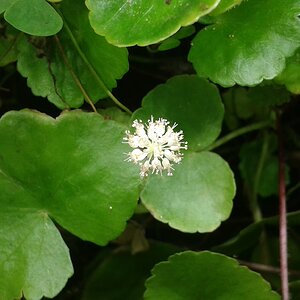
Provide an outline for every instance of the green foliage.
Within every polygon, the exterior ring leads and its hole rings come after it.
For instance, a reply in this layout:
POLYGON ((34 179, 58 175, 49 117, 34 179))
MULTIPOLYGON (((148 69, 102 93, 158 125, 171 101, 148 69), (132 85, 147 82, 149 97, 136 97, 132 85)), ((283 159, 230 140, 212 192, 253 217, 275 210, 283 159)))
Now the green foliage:
POLYGON ((0 6, 0 13, 5 11, 4 16, 5 20, 17 29, 24 32, 32 35, 43 36, 48 36, 53 35, 60 31, 62 27, 63 23, 62 19, 51 5, 44 0, 30 0, 30 2, 27 0, 5 0, 0 6))
POLYGON ((77 111, 65 113, 55 120, 45 115, 27 110, 18 112, 11 112, 2 117, 0 125, 1 152, 0 163, 1 168, 2 210, 8 213, 24 209, 43 212, 55 219, 58 223, 83 239, 92 241, 98 244, 103 245, 120 234, 124 228, 126 220, 132 215, 137 199, 138 175, 134 166, 129 167, 117 153, 123 153, 126 146, 121 144, 124 128, 113 121, 106 121, 99 115, 77 111), (13 139, 9 138, 13 133, 17 136, 13 139))
POLYGON ((256 0, 243 1, 240 5, 224 14, 220 15, 213 24, 200 31, 193 41, 191 50, 189 55, 189 59, 193 64, 199 76, 206 77, 219 84, 226 87, 232 86, 236 83, 243 86, 250 86, 258 84, 264 79, 272 79, 276 76, 284 69, 285 63, 285 58, 291 56, 295 50, 299 47, 300 39, 300 21, 297 16, 300 14, 300 1, 290 0, 283 1, 271 0, 264 1, 256 0))
POLYGON ((284 227, 278 212, 284 212, 277 200, 285 201, 282 190, 278 193, 278 179, 286 189, 287 211, 290 294, 296 299, 299 294, 300 209, 299 204, 300 172, 299 90, 300 0, 187 0, 144 1, 140 0, 1 0, 0 8, 0 300, 39 299, 73 300, 118 299, 141 300, 280 299, 276 291, 281 291, 279 266, 281 258, 278 245, 282 245, 284 227))
POLYGON ((150 271, 155 264, 166 259, 171 255, 180 250, 175 247, 167 244, 157 243, 151 242, 149 250, 134 255, 127 251, 123 251, 109 256, 102 261, 96 268, 89 279, 82 296, 82 300, 99 299, 113 300, 114 299, 125 299, 138 300, 142 299, 145 289, 144 285, 146 280, 150 275, 150 271), (119 268, 122 265, 122 272, 116 273, 115 270, 119 268))
POLYGON ((138 109, 132 116, 132 120, 137 119, 141 119, 145 122, 151 114, 156 118, 163 117, 167 119, 172 123, 178 123, 178 128, 184 131, 185 139, 187 140, 189 149, 195 151, 204 149, 214 141, 220 133, 224 110, 218 91, 216 86, 201 78, 194 76, 183 75, 172 78, 164 84, 158 86, 145 96, 142 103, 142 108, 138 109))
MULTIPOLYGON (((53 298, 63 288, 68 278, 73 274, 73 270, 68 248, 63 241, 59 232, 50 219, 46 212, 25 208, 18 210, 12 208, 9 212, 6 207, 1 206, 0 233, 0 243, 2 248, 0 254, 1 259, 0 264, 1 277, 0 282, 0 296, 2 300, 19 299, 22 294, 29 299, 39 299, 43 296, 53 298)), ((1 187, 3 190, 3 183, 1 187)))
POLYGON ((65 0, 61 8, 62 14, 65 20, 65 26, 61 33, 54 40, 55 47, 53 47, 53 42, 49 45, 45 40, 37 39, 24 39, 19 47, 18 66, 18 70, 23 76, 28 78, 28 84, 35 95, 45 97, 59 108, 78 108, 83 104, 84 98, 87 100, 87 96, 94 102, 106 97, 109 90, 116 86, 116 79, 121 78, 128 68, 127 51, 108 44, 104 38, 96 35, 93 31, 88 22, 87 11, 82 2, 77 1, 65 0))
POLYGON ((146 282, 147 289, 145 295, 145 299, 159 299, 163 300, 172 299, 176 300, 191 299, 239 299, 251 300, 254 298, 260 300, 265 300, 280 299, 279 295, 270 290, 270 285, 257 274, 244 267, 238 266, 237 261, 222 255, 209 252, 202 252, 196 253, 188 251, 171 256, 167 262, 159 263, 152 271, 153 276, 146 282), (190 272, 190 266, 193 266, 193 272, 190 272))
POLYGON ((200 153, 191 153, 187 154, 182 164, 177 167, 175 174, 171 177, 164 177, 160 178, 156 176, 150 178, 141 194, 142 201, 155 218, 163 222, 169 223, 170 226, 185 232, 207 232, 215 230, 220 224, 220 222, 228 218, 232 208, 232 199, 235 193, 235 186, 232 172, 224 160, 216 154, 208 152, 202 152, 200 153))
POLYGON ((199 17, 208 13, 218 4, 220 0, 194 0, 190 1, 176 0, 165 0, 152 2, 140 0, 136 1, 119 0, 115 0, 103 2, 102 0, 87 0, 86 4, 90 11, 90 18, 91 24, 97 34, 104 35, 109 42, 118 46, 127 46, 138 45, 143 46, 159 42, 172 35, 182 26, 186 26, 195 22, 199 17))
POLYGON ((284 84, 289 91, 295 94, 300 94, 300 83, 299 85, 300 80, 299 76, 300 72, 300 53, 299 48, 294 54, 293 56, 288 58, 286 62, 286 66, 285 69, 274 79, 279 83, 284 84))

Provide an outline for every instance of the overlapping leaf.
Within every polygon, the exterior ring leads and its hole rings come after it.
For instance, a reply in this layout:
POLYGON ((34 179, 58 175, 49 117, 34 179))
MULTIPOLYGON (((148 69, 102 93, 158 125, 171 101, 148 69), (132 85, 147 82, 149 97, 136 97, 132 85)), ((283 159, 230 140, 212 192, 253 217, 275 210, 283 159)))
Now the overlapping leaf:
POLYGON ((195 22, 199 17, 208 13, 217 6, 220 0, 189 0, 191 1, 177 0, 147 1, 141 0, 134 1, 118 0, 104 1, 100 0, 86 0, 86 4, 90 11, 90 18, 91 24, 97 34, 104 35, 109 42, 118 46, 127 46, 138 45, 143 46, 156 43, 165 39, 173 34, 182 26, 186 26, 195 22))
POLYGON ((117 85, 116 80, 121 78, 128 69, 127 50, 118 48, 107 43, 105 39, 95 34, 88 21, 88 12, 83 2, 78 1, 64 0, 60 9, 65 20, 65 27, 54 40, 43 40, 33 39, 25 40, 20 46, 20 53, 18 59, 18 70, 23 76, 28 78, 28 84, 31 88, 34 94, 48 98, 48 100, 60 108, 80 107, 83 103, 84 99, 84 91, 93 102, 97 102, 99 99, 107 97, 107 92, 117 85))
POLYGON ((293 54, 300 44, 300 21, 298 17, 300 10, 300 0, 288 0, 284 1, 270 0, 263 1, 257 0, 250 0, 248 1, 243 1, 240 5, 221 15, 215 20, 215 24, 213 24, 200 31, 193 41, 191 50, 189 55, 189 59, 193 64, 198 74, 224 86, 232 86, 236 83, 240 85, 245 85, 249 86, 258 84, 264 79, 272 79, 282 71, 285 65, 285 59, 293 54))
POLYGON ((223 114, 223 108, 217 88, 206 80, 193 76, 178 76, 169 80, 166 84, 158 86, 143 99, 142 108, 136 111, 131 119, 147 120, 152 115, 156 118, 163 117, 170 121, 178 123, 176 130, 182 129, 189 148, 180 165, 176 165, 173 177, 159 176, 151 176, 147 180, 141 195, 142 202, 157 219, 168 224, 172 227, 185 232, 203 232, 212 231, 219 226, 221 221, 225 220, 229 215, 232 207, 232 202, 235 192, 235 187, 233 175, 227 163, 216 154, 208 152, 195 152, 203 149, 212 143, 220 133, 223 114))
POLYGON ((39 113, 26 110, 18 112, 10 112, 3 116, 0 122, 0 182, 1 191, 0 204, 1 217, 0 236, 1 247, 0 251, 1 293, 8 292, 7 299, 19 296, 23 288, 30 299, 38 299, 43 295, 51 297, 61 289, 72 270, 66 248, 53 224, 51 218, 71 232, 83 239, 103 245, 118 236, 123 230, 127 220, 132 214, 136 205, 139 181, 137 169, 123 161, 123 154, 125 145, 121 143, 125 127, 113 121, 105 121, 100 115, 78 111, 67 112, 55 119, 39 113), (59 272, 59 276, 53 274, 59 272))
POLYGON ((5 20, 17 29, 24 32, 32 35, 41 36, 48 36, 53 35, 60 31, 62 27, 63 23, 62 19, 52 6, 45 0, 6 0, 2 0, 0 6, 0 14, 5 10, 4 16, 5 20))
POLYGON ((221 1, 217 7, 212 11, 210 15, 215 16, 216 16, 223 13, 241 3, 244 0, 221 0, 221 1))
POLYGON ((199 150, 203 149, 212 143, 216 139, 220 132, 223 118, 224 110, 218 90, 216 86, 203 79, 198 78, 197 76, 184 75, 174 77, 168 80, 166 84, 159 85, 143 98, 142 108, 137 110, 131 119, 141 119, 146 122, 152 114, 156 118, 163 117, 172 123, 177 122, 179 127, 175 130, 183 130, 185 137, 188 142, 190 150, 199 150))
POLYGON ((289 91, 295 94, 300 94, 300 50, 298 49, 293 56, 287 59, 285 68, 276 78, 276 82, 281 83, 279 84, 284 84, 289 91))
POLYGON ((146 283, 146 291, 144 297, 147 300, 166 300, 171 299, 182 300, 187 299, 191 300, 202 299, 210 299, 251 300, 255 299, 260 300, 279 300, 280 296, 276 293, 272 291, 270 285, 258 274, 244 267, 239 266, 237 261, 226 256, 210 252, 194 252, 189 251, 171 256, 168 261, 157 264, 152 271, 153 276, 148 279, 146 283))

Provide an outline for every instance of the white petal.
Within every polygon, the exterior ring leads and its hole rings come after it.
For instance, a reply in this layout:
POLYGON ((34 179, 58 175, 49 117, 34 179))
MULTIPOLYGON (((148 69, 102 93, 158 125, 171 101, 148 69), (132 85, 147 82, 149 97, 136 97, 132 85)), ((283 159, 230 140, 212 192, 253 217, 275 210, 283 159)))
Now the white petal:
POLYGON ((147 153, 145 153, 139 149, 134 149, 130 154, 130 156, 134 162, 142 161, 147 155, 147 153))

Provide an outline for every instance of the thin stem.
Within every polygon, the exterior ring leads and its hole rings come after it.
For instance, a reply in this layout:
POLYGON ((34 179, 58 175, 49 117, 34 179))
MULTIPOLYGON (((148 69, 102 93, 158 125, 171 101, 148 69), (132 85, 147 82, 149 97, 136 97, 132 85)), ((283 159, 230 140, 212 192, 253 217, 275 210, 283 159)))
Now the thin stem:
POLYGON ((277 110, 277 132, 279 151, 278 157, 279 161, 279 182, 278 180, 279 186, 279 237, 280 259, 281 278, 281 282, 282 300, 289 300, 288 270, 288 255, 287 250, 288 252, 287 237, 287 228, 286 205, 286 200, 285 177, 285 164, 284 153, 283 138, 281 124, 280 116, 277 110))
POLYGON ((253 216, 255 222, 258 222, 262 220, 262 216, 260 208, 258 204, 257 196, 258 192, 259 185, 261 180, 262 171, 265 163, 268 151, 269 146, 269 142, 268 135, 264 132, 263 142, 261 151, 256 171, 254 179, 253 189, 251 198, 250 202, 250 206, 253 216))
POLYGON ((270 121, 263 121, 265 122, 260 122, 249 125, 238 129, 230 133, 219 139, 211 145, 204 150, 210 151, 213 150, 218 147, 219 147, 224 144, 225 144, 233 139, 250 132, 258 130, 272 126, 270 121))
POLYGON ((63 19, 64 21, 64 27, 66 30, 73 44, 81 58, 84 62, 91 73, 101 88, 102 88, 109 98, 111 98, 114 103, 129 114, 131 115, 132 113, 129 109, 120 102, 110 91, 106 86, 96 71, 90 63, 85 55, 79 46, 72 32, 62 14, 59 10, 60 9, 56 8, 59 13, 63 19))
POLYGON ((298 189, 300 188, 300 181, 292 187, 287 191, 287 196, 289 196, 293 193, 298 189))
MULTIPOLYGON (((244 265, 254 270, 260 271, 263 272, 273 273, 280 274, 280 268, 275 267, 268 265, 257 263, 249 262, 241 260, 238 260, 240 264, 244 265)), ((300 275, 300 271, 294 270, 290 270, 289 273, 291 275, 300 275)))
POLYGON ((74 80, 77 85, 84 96, 86 100, 91 106, 94 112, 98 113, 92 101, 85 90, 80 81, 76 75, 71 65, 68 60, 68 59, 60 42, 59 38, 55 35, 54 38, 57 44, 60 51, 65 64, 74 80))

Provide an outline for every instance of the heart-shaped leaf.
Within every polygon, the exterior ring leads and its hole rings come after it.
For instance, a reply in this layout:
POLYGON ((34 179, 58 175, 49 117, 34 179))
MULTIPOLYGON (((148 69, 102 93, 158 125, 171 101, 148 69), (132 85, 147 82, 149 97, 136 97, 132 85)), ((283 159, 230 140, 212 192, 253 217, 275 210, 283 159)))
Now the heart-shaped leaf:
POLYGON ((144 297, 147 300, 170 300, 168 299, 177 300, 215 299, 246 300, 279 300, 280 298, 278 294, 271 290, 270 285, 257 273, 251 271, 245 267, 239 266, 237 261, 226 256, 210 252, 198 252, 187 251, 182 253, 171 256, 168 261, 157 264, 152 271, 153 276, 148 279, 146 283, 146 291, 144 297))
POLYGON ((298 17, 300 13, 300 0, 288 0, 284 1, 270 0, 263 1, 257 0, 250 0, 248 1, 243 1, 240 5, 221 15, 216 18, 215 23, 200 31, 193 41, 191 50, 189 55, 189 59, 193 64, 199 76, 208 78, 215 82, 224 86, 232 86, 236 83, 240 85, 245 85, 249 86, 258 84, 264 79, 272 79, 282 71, 285 65, 285 58, 291 56, 299 46, 300 40, 300 21, 298 17))
POLYGON ((43 211, 58 222, 62 226, 81 238, 103 245, 119 235, 124 228, 126 221, 133 213, 138 196, 138 188, 139 180, 136 168, 126 163, 123 156, 126 146, 121 143, 125 127, 113 121, 105 121, 100 115, 78 111, 65 113, 55 120, 45 115, 30 111, 19 112, 10 112, 3 116, 0 123, 0 166, 2 187, 1 210, 15 210, 30 209, 36 211, 43 211), (18 194, 13 190, 14 186, 18 187, 18 194))
POLYGON ((44 0, 17 0, 13 1, 5 0, 2 8, 0 5, 0 12, 6 10, 4 14, 5 20, 17 29, 24 32, 32 35, 41 36, 48 36, 56 34, 57 32, 61 30, 63 23, 62 19, 52 6, 48 2, 44 0))
POLYGON ((156 43, 165 39, 178 31, 180 27, 189 25, 197 21, 199 17, 208 13, 221 1, 219 0, 192 0, 188 1, 180 0, 168 0, 154 1, 134 0, 136 1, 118 0, 103 1, 101 0, 86 0, 86 4, 90 11, 90 18, 91 24, 97 34, 104 35, 109 42, 118 46, 127 46, 138 45, 143 46, 156 43))

